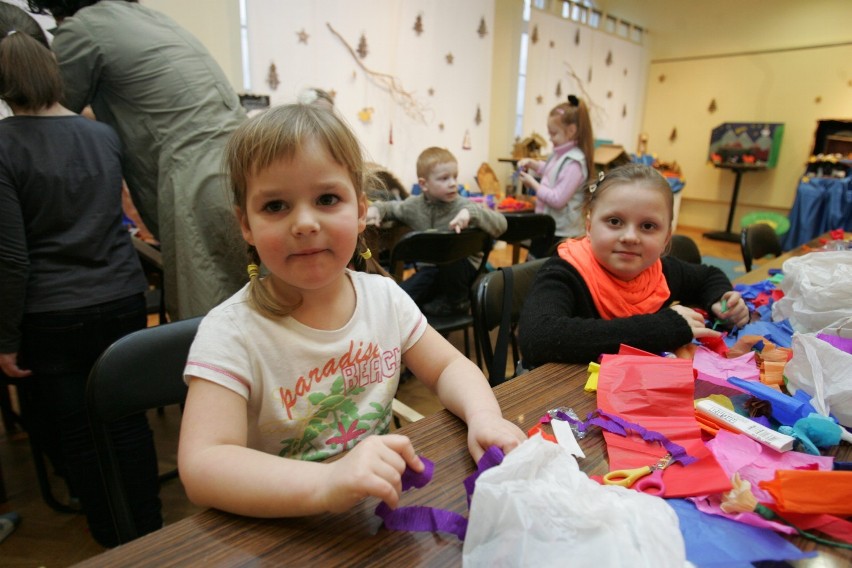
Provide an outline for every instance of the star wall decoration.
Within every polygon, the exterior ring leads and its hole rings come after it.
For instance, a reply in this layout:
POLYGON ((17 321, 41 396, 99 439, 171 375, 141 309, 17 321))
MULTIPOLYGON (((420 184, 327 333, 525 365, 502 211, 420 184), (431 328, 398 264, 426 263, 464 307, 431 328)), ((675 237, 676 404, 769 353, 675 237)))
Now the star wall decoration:
POLYGON ((447 53, 445 57, 446 59, 447 64, 452 65, 454 60, 454 57, 452 53, 447 53))
POLYGON ((429 96, 434 96, 435 91, 434 88, 429 88, 427 92, 429 96))
POLYGON ((301 31, 297 32, 298 40, 299 43, 308 44, 309 34, 304 30, 306 29, 302 28, 301 31))
POLYGON ((543 97, 540 95, 539 94, 536 98, 536 103, 540 105, 543 103, 543 97))

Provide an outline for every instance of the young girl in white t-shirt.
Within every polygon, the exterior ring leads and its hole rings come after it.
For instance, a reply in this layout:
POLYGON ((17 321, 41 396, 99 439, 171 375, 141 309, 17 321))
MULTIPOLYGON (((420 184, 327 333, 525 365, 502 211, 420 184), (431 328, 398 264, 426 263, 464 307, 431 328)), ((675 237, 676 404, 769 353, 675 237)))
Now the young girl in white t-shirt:
POLYGON ((395 508, 401 492, 401 476, 407 466, 418 472, 424 467, 408 437, 386 434, 392 415, 391 407, 403 364, 440 398, 445 407, 467 423, 469 450, 475 460, 492 444, 509 452, 524 439, 523 433, 503 416, 482 372, 432 328, 406 293, 391 278, 347 269, 355 256, 370 257, 361 237, 366 225, 367 201, 364 192, 369 176, 358 141, 336 114, 313 105, 298 104, 273 108, 247 121, 233 134, 225 153, 240 226, 254 261, 249 267, 250 284, 205 316, 191 349, 185 372, 189 388, 180 436, 179 470, 189 498, 197 504, 256 517, 298 516, 344 511, 371 495, 395 508), (322 459, 349 450, 341 459, 325 464, 322 459), (259 275, 261 261, 268 274, 259 275))

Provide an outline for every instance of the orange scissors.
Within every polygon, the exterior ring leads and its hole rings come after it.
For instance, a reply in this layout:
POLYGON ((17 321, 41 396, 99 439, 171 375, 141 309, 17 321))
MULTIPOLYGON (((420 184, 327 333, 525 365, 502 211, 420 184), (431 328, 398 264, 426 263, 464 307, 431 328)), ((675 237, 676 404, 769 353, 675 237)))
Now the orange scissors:
POLYGON ((636 490, 657 496, 662 496, 665 491, 665 487, 662 477, 663 470, 671 464, 673 457, 671 453, 668 453, 653 465, 633 469, 617 470, 612 471, 603 476, 603 483, 609 485, 617 485, 629 488, 634 488, 634 484, 636 490))

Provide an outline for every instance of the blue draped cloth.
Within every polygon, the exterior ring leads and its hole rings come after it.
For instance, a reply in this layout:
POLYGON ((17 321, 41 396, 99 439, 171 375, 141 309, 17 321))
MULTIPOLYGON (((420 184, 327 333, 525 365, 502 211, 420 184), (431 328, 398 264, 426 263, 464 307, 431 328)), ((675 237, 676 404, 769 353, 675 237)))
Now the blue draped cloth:
POLYGON ((852 231, 852 177, 840 178, 811 178, 808 182, 802 181, 798 188, 794 204, 789 216, 790 228, 782 240, 782 246, 785 251, 794 249, 831 230, 842 228, 846 231, 852 231))

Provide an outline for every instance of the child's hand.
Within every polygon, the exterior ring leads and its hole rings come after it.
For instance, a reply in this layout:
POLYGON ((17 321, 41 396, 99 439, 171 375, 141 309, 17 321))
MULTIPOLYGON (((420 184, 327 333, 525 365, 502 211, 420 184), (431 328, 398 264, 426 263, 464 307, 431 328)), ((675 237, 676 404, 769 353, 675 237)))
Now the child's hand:
POLYGON ((359 443, 342 458, 329 464, 323 479, 318 480, 319 495, 318 499, 323 505, 324 510, 334 513, 347 511, 369 495, 379 498, 392 508, 397 506, 402 491, 401 477, 407 465, 417 472, 422 472, 425 466, 417 455, 409 439, 405 436, 392 434, 381 436, 370 436, 359 443))
POLYGON ((468 209, 464 208, 450 221, 449 226, 453 230, 457 233, 459 233, 464 229, 468 227, 470 222, 470 213, 468 209))
POLYGON ((522 443, 527 438, 524 434, 516 425, 499 415, 490 413, 480 413, 468 420, 468 446, 472 457, 477 463, 488 447, 496 445, 501 448, 504 453, 508 453, 522 443))
POLYGON ((724 294, 720 300, 711 306, 711 310, 715 316, 721 320, 726 320, 727 323, 738 327, 742 327, 748 323, 750 318, 749 310, 747 306, 739 293, 735 291, 729 291, 724 294))
POLYGON ((380 226, 382 217, 377 207, 373 206, 369 206, 367 210, 366 217, 366 225, 380 226))
POLYGON ((520 170, 518 175, 523 185, 530 188, 537 189, 538 182, 528 171, 520 170))
POLYGON ((676 312, 684 318, 692 330, 694 338, 711 337, 720 337, 721 333, 706 327, 704 316, 692 309, 682 305, 677 304, 670 307, 676 312))

